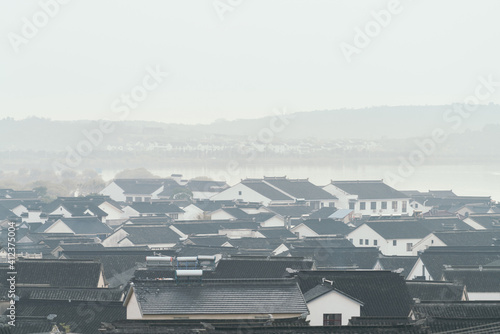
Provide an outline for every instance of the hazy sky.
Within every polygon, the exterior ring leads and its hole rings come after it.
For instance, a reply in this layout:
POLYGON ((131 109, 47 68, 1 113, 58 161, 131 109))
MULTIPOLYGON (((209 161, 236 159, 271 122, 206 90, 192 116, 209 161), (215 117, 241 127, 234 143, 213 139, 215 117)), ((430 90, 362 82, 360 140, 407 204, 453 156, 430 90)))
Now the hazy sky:
MULTIPOLYGON (((35 1, 1 1, 0 9, 0 117, 24 118, 31 115, 56 119, 135 119, 190 123, 206 123, 217 119, 253 118, 272 114, 273 108, 285 108, 292 112, 297 111, 389 105, 442 104, 460 102, 475 89, 478 75, 493 75, 500 81, 499 61, 500 57, 500 1, 404 0, 378 31, 372 11, 388 10, 391 1, 238 0, 106 0, 73 0, 55 9, 53 0, 35 1), (349 63, 340 48, 341 43, 354 44, 357 28, 362 30, 372 27, 369 45, 358 48, 349 63), (126 105, 120 99, 123 94, 140 93, 144 79, 151 90, 130 112, 115 112, 126 105), (158 68, 170 74, 158 85, 148 77, 148 69, 158 68), (42 12, 41 3, 50 3, 46 7, 56 13, 50 17, 42 12), (34 32, 28 26, 35 23, 41 26, 34 32)), ((500 104, 500 93, 491 100, 500 104)))

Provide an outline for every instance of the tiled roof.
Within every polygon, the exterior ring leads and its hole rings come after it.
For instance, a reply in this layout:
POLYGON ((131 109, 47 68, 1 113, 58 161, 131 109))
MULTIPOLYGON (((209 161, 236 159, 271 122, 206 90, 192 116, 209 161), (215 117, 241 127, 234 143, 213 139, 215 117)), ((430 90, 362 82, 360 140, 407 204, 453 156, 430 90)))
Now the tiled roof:
POLYGON ((285 193, 290 195, 297 199, 314 200, 319 200, 336 199, 336 197, 319 187, 313 184, 306 179, 289 179, 282 177, 265 177, 264 180, 265 182, 270 184, 279 189, 285 193))
POLYGON ((72 333, 87 333, 92 334, 99 333, 98 330, 102 322, 109 322, 126 318, 126 310, 121 302, 112 302, 100 303, 93 301, 88 302, 58 301, 36 300, 23 300, 16 303, 16 318, 17 322, 24 322, 23 316, 32 319, 40 318, 45 319, 51 314, 57 315, 54 320, 58 323, 63 323, 69 325, 72 333))
POLYGON ((376 262, 380 253, 378 249, 374 247, 345 247, 340 248, 320 247, 293 247, 288 252, 293 256, 311 257, 315 262, 317 268, 330 269, 347 269, 351 268, 356 269, 372 269, 376 262))
POLYGON ((498 231, 484 230, 461 231, 457 231, 435 232, 434 235, 442 241, 448 246, 490 246, 495 244, 495 239, 500 240, 500 228, 498 231))
POLYGON ((193 236, 188 238, 187 241, 189 241, 196 245, 203 246, 221 246, 230 239, 227 236, 223 235, 218 235, 216 236, 193 236))
POLYGON ((90 260, 46 260, 40 259, 38 260, 19 260, 16 262, 17 282, 18 286, 27 285, 45 285, 51 287, 70 287, 93 288, 97 287, 102 270, 102 263, 90 260))
POLYGON ((416 318, 420 319, 428 317, 437 318, 444 318, 465 319, 480 318, 500 319, 500 302, 496 301, 492 302, 480 301, 464 301, 462 302, 425 302, 417 303, 413 306, 412 311, 416 318))
POLYGON ((482 226, 487 229, 500 229, 500 215, 491 215, 477 216, 471 215, 469 218, 471 219, 482 226))
POLYGON ((88 210, 92 212, 94 216, 102 217, 107 216, 107 213, 100 209, 97 204, 85 200, 79 201, 64 201, 58 199, 48 204, 43 207, 43 211, 47 213, 51 213, 59 207, 62 207, 68 211, 71 215, 75 217, 87 215, 85 212, 88 210))
POLYGON ((426 228, 431 232, 439 231, 456 230, 474 230, 471 226, 465 223, 461 220, 455 217, 440 217, 438 218, 428 217, 423 219, 419 219, 420 224, 426 228))
POLYGON ((222 181, 216 181, 194 180, 190 180, 186 185, 191 191, 202 192, 219 192, 230 187, 228 185, 226 182, 222 181))
POLYGON ((324 207, 310 214, 309 217, 311 219, 325 219, 330 218, 331 215, 337 211, 338 211, 337 208, 333 207, 324 207))
POLYGON ((343 237, 318 236, 316 237, 306 237, 302 239, 293 240, 289 240, 284 243, 288 247, 307 247, 326 248, 330 249, 335 248, 354 248, 355 246, 349 241, 343 237))
POLYGON ((129 206, 133 209, 137 211, 141 214, 160 214, 177 213, 181 213, 185 211, 176 205, 166 202, 151 202, 153 203, 145 202, 134 202, 129 206))
POLYGON ((177 243, 179 240, 179 235, 173 231, 167 226, 142 226, 126 225, 121 228, 128 234, 127 238, 135 245, 155 244, 162 244, 177 243))
POLYGON ((185 245, 179 249, 178 254, 180 256, 187 256, 210 255, 219 255, 217 254, 225 255, 236 254, 238 251, 238 249, 233 247, 225 247, 207 246, 189 245, 185 245))
POLYGON ((466 285, 468 292, 494 292, 496 293, 500 292, 500 267, 484 267, 469 268, 459 268, 453 267, 445 269, 443 273, 444 278, 450 281, 459 282, 466 285))
POLYGON ((259 249, 272 250, 276 248, 280 243, 281 245, 281 240, 262 238, 256 238, 244 237, 242 238, 232 239, 228 240, 229 244, 240 249, 240 250, 245 249, 259 249))
POLYGON ((220 230, 229 229, 248 229, 252 230, 256 229, 260 226, 259 223, 251 221, 234 221, 222 220, 220 221, 201 221, 194 223, 190 223, 178 222, 172 225, 183 233, 188 235, 199 234, 197 235, 210 234, 218 234, 220 230))
POLYGON ((410 295, 403 277, 389 271, 303 271, 298 273, 300 289, 305 293, 321 283, 323 278, 333 282, 333 287, 360 301, 365 305, 361 308, 361 316, 377 316, 381 317, 392 316, 408 316, 412 302, 410 295))
POLYGON ((396 271, 404 277, 406 277, 409 273, 415 264, 418 259, 418 256, 383 256, 378 259, 378 263, 379 262, 383 270, 387 270, 396 271))
POLYGON ((21 287, 16 290, 18 295, 21 299, 42 300, 62 300, 83 301, 106 302, 115 301, 117 302, 122 301, 123 291, 118 289, 96 288, 79 288, 39 287, 21 287))
POLYGON ((303 294, 304 296, 305 301, 308 303, 317 298, 325 294, 334 290, 333 286, 329 284, 318 284, 318 285, 309 290, 303 294))
MULTIPOLYGON (((66 218, 63 217, 59 219, 66 225, 77 235, 109 234, 112 233, 112 229, 95 217, 88 217, 66 218)), ((38 233, 43 233, 50 227, 58 221, 59 220, 48 222, 40 226, 36 231, 38 233)))
POLYGON ((270 239, 280 239, 293 238, 297 238, 297 236, 289 230, 283 227, 269 227, 267 228, 259 228, 257 231, 261 234, 270 239))
POLYGON ((303 222, 303 224, 310 228, 319 235, 346 235, 353 231, 353 228, 350 227, 342 222, 331 219, 308 219, 303 222))
POLYGON ((390 221, 374 221, 365 224, 372 229, 384 238, 387 239, 417 239, 422 238, 430 234, 430 231, 424 226, 417 221, 416 222, 390 221))
POLYGON ((358 195, 358 199, 398 199, 409 198, 408 196, 387 185, 381 180, 367 180, 365 181, 332 181, 333 185, 349 194, 358 195))
POLYGON ((458 209, 463 206, 468 204, 491 203, 491 197, 483 197, 465 196, 461 196, 442 198, 437 198, 430 196, 413 196, 414 200, 423 205, 425 203, 426 206, 432 206, 439 209, 444 210, 450 210, 450 208, 454 207, 458 209))
POLYGON ((222 210, 229 214, 233 217, 237 219, 247 219, 251 216, 249 214, 238 208, 234 207, 232 208, 224 208, 220 209, 222 210))
POLYGON ((309 313, 307 307, 296 281, 292 279, 274 280, 254 280, 222 281, 205 279, 202 284, 177 284, 167 281, 156 281, 141 285, 137 284, 134 288, 143 315, 168 314, 295 314, 309 313))
POLYGON ((132 217, 127 220, 126 225, 155 225, 155 224, 159 225, 168 224, 174 221, 170 216, 149 216, 145 217, 132 217))
POLYGON ((265 197, 271 200, 278 201, 283 201, 281 200, 290 201, 294 199, 287 195, 265 183, 261 180, 247 180, 242 181, 241 183, 265 197))
POLYGON ((227 205, 232 205, 235 203, 232 201, 216 201, 204 200, 200 200, 193 203, 193 205, 194 205, 200 209, 205 212, 212 212, 219 209, 224 206, 227 205))
POLYGON ((133 195, 137 194, 150 195, 157 190, 163 185, 164 180, 158 179, 117 179, 113 181, 119 186, 119 187, 123 189, 125 194, 133 194, 133 195))
POLYGON ((286 269, 299 270, 308 270, 313 268, 314 262, 309 260, 280 258, 265 259, 257 258, 253 259, 250 257, 247 259, 242 260, 238 259, 221 259, 218 264, 213 277, 220 278, 280 278, 288 276, 291 273, 286 269))
POLYGON ((464 290, 465 288, 463 284, 453 283, 454 282, 434 281, 406 281, 410 294, 413 299, 418 299, 421 301, 461 301, 464 294, 464 290))
POLYGON ((311 206, 301 205, 275 205, 273 206, 268 206, 267 208, 273 212, 274 212, 284 217, 289 216, 287 217, 299 218, 303 216, 303 215, 307 215, 311 213, 314 209, 315 208, 311 206))
POLYGON ((457 266, 472 265, 476 266, 485 265, 489 263, 500 259, 500 247, 469 247, 430 247, 423 252, 420 256, 427 270, 434 280, 440 280, 444 271, 444 265, 457 266))
POLYGON ((100 261, 103 264, 104 274, 110 287, 116 287, 126 283, 132 276, 135 269, 140 265, 145 263, 146 256, 153 255, 153 251, 143 252, 146 254, 129 254, 125 249, 123 252, 117 251, 113 252, 116 254, 100 254, 95 252, 86 254, 77 254, 65 255, 66 258, 71 259, 92 259, 100 261))
POLYGON ((14 213, 2 205, 0 205, 0 220, 2 220, 13 217, 18 217, 14 213))

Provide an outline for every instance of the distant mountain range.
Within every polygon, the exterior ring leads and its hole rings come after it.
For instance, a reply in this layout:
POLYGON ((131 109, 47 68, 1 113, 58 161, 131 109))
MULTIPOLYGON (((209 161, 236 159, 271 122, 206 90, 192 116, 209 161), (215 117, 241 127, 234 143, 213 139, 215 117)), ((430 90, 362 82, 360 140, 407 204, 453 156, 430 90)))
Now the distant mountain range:
MULTIPOLYGON (((492 104, 480 107, 467 118, 451 112, 452 106, 423 106, 377 107, 362 109, 323 110, 319 111, 299 112, 289 115, 284 122, 277 115, 256 119, 245 119, 230 121, 218 121, 208 125, 194 125, 168 124, 159 122, 131 121, 114 122, 115 131, 105 136, 103 143, 115 145, 134 144, 138 142, 155 142, 160 144, 193 142, 228 143, 246 140, 250 138, 260 138, 264 141, 282 142, 309 139, 325 140, 354 139, 369 140, 392 139, 406 139, 427 136, 437 127, 459 133, 470 130, 480 130, 489 125, 500 124, 500 106, 492 104), (452 129, 459 121, 461 126, 452 129)), ((24 120, 0 119, 0 151, 32 150, 53 152, 63 150, 68 145, 75 145, 84 138, 83 130, 91 131, 97 127, 97 121, 55 121, 37 118, 29 118, 24 120)))

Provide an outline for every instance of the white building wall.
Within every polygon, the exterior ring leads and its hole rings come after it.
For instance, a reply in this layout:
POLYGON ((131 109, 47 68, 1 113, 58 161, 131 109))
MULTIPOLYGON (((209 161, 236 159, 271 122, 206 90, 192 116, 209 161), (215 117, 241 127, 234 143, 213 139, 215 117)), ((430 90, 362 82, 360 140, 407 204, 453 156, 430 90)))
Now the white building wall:
POLYGON ((124 202, 126 199, 123 189, 121 188, 113 181, 107 186, 102 190, 99 193, 99 194, 108 196, 112 199, 119 202, 124 202))
POLYGON ((291 232, 297 235, 301 239, 308 236, 318 236, 318 234, 304 224, 303 223, 296 226, 291 229, 291 232))
POLYGON ((222 209, 220 209, 213 212, 212 212, 211 216, 211 220, 226 220, 237 219, 222 209))
POLYGON ((124 211, 119 208, 117 208, 109 203, 107 202, 102 202, 98 207, 102 210, 107 213, 106 221, 107 220, 120 220, 127 219, 128 217, 124 212, 124 211))
POLYGON ((323 314, 342 314, 342 326, 348 325, 349 321, 352 317, 359 317, 360 313, 361 305, 358 303, 333 290, 330 292, 313 300, 307 304, 310 313, 305 320, 310 321, 310 326, 323 326, 323 314))
POLYGON ((102 245, 105 247, 117 247, 119 246, 119 242, 125 238, 129 234, 121 228, 113 233, 104 240, 102 241, 102 245))
POLYGON ((346 238, 352 242, 357 247, 378 247, 382 254, 386 255, 407 256, 413 255, 412 247, 422 240, 418 238, 412 239, 385 239, 375 231, 367 225, 363 224, 355 230, 348 234, 346 238), (411 247, 408 251, 407 244, 411 244, 411 247), (396 241, 396 245, 394 245, 394 241, 396 241))
POLYGON ((281 227, 285 226, 285 223, 283 219, 276 215, 276 216, 273 217, 265 221, 260 223, 260 226, 263 227, 281 227))
POLYGON ((418 255, 419 252, 424 251, 430 246, 435 247, 443 247, 448 246, 432 233, 427 236, 414 245, 413 250, 413 255, 418 255))
POLYGON ((236 200, 238 199, 243 201, 252 202, 262 203, 267 206, 271 201, 270 199, 249 188, 241 183, 239 183, 215 195, 210 198, 212 200, 236 200))
POLYGON ((141 312, 139 304, 137 300, 135 292, 130 292, 131 296, 126 305, 126 319, 129 320, 133 320, 142 319, 142 312, 141 312))
POLYGON ((476 230, 485 230, 486 228, 473 220, 472 218, 468 217, 464 219, 463 218, 463 222, 467 224, 476 230))
POLYGON ((74 231, 73 231, 65 224, 60 220, 58 220, 43 233, 69 233, 74 234, 74 231))
POLYGON ((191 204, 182 209, 185 211, 184 214, 184 220, 200 220, 204 219, 204 211, 192 204, 191 204))
POLYGON ((355 201, 354 214, 357 216, 367 215, 368 216, 388 216, 393 215, 397 216, 404 215, 413 215, 413 209, 410 205, 410 198, 402 199, 358 199, 357 195, 348 194, 331 183, 322 188, 338 198, 337 207, 339 209, 349 209, 349 201, 355 201), (393 210, 392 203, 393 201, 397 202, 397 209, 393 210), (382 202, 387 202, 387 208, 382 210, 382 202), (371 209, 371 203, 376 202, 376 209, 371 209), (403 202, 406 202, 406 212, 403 212, 403 202), (361 209, 361 202, 365 202, 365 209, 361 209))
POLYGON ((27 208, 23 205, 19 204, 21 205, 19 205, 12 209, 11 210, 14 214, 20 217, 23 213, 28 212, 27 208))
MULTIPOLYGON (((410 271, 406 278, 408 280, 413 280, 417 278, 418 277, 425 276, 425 280, 436 280, 436 279, 432 277, 425 266, 420 258, 419 258, 413 267, 410 271)), ((440 279, 439 277, 438 280, 440 279)))
POLYGON ((468 296, 470 301, 500 301, 500 292, 472 292, 468 291, 468 296))

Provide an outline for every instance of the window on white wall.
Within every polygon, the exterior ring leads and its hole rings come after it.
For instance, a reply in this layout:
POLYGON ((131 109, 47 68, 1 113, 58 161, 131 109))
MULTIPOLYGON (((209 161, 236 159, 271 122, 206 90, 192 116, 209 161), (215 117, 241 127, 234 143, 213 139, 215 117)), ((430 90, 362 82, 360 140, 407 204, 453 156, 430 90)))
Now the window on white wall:
POLYGON ((408 252, 412 251, 412 248, 413 244, 411 243, 407 243, 406 246, 406 251, 408 252))
POLYGON ((366 208, 366 203, 364 202, 360 202, 360 210, 365 210, 366 208))
POLYGON ((342 314, 323 314, 323 326, 341 326, 342 324, 342 314))
POLYGON ((393 246, 397 246, 397 240, 393 240, 393 246))

